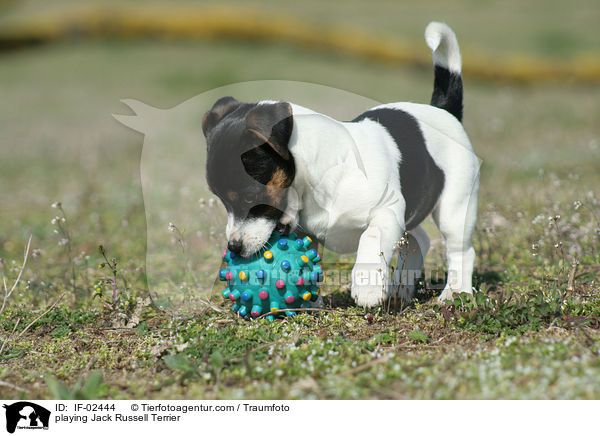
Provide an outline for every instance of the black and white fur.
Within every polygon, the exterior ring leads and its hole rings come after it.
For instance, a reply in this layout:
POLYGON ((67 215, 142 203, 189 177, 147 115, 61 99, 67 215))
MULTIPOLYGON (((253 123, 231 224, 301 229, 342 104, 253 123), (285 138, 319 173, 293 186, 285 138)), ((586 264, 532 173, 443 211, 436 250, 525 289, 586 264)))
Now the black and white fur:
POLYGON ((430 105, 410 103, 385 104, 371 109, 349 122, 342 122, 300 106, 285 102, 241 103, 230 97, 221 98, 205 116, 203 126, 208 146, 207 179, 212 191, 223 201, 228 213, 227 235, 230 250, 247 256, 261 249, 276 226, 292 229, 297 227, 314 236, 329 249, 343 253, 357 251, 352 276, 352 296, 359 305, 369 307, 380 304, 397 285, 389 276, 389 262, 399 249, 398 268, 412 272, 408 285, 398 287, 402 297, 408 300, 414 291, 414 278, 420 276, 424 258, 429 248, 429 238, 420 225, 430 213, 445 238, 448 264, 448 281, 439 299, 449 299, 455 291, 472 293, 472 277, 475 254, 471 240, 475 225, 479 182, 479 164, 462 124, 462 93, 461 60, 456 34, 444 23, 431 22, 426 29, 425 40, 432 50, 435 70, 434 91, 430 105), (401 243, 407 231, 408 243, 401 243))

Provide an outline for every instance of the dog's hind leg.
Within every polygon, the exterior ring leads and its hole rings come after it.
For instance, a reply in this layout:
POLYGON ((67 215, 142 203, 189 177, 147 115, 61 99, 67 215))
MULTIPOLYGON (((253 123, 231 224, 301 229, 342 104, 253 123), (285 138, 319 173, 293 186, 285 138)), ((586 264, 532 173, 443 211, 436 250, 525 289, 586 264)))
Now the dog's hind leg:
POLYGON ((406 242, 399 247, 398 259, 393 279, 393 291, 398 293, 399 298, 402 305, 408 304, 414 297, 417 284, 422 274, 424 261, 430 246, 430 241, 428 235, 420 225, 407 233, 406 242))
POLYGON ((439 297, 440 302, 452 298, 453 293, 467 292, 472 295, 472 279, 475 257, 475 251, 472 245, 472 237, 476 223, 479 182, 479 174, 478 167, 473 166, 470 171, 463 171, 460 177, 455 178, 446 185, 432 214, 433 218, 444 237, 446 242, 446 250, 448 266, 448 278, 444 289, 439 297))

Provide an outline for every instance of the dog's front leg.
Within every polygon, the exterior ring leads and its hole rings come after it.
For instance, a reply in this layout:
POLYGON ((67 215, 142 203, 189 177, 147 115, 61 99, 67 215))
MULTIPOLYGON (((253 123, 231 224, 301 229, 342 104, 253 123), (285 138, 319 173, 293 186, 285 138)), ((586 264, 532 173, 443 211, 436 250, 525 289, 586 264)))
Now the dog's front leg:
POLYGON ((404 223, 399 221, 398 215, 389 209, 382 209, 373 214, 366 230, 362 233, 359 243, 356 261, 352 273, 352 282, 351 295, 359 306, 366 307, 371 307, 381 304, 387 297, 390 284, 389 275, 389 266, 393 255, 394 245, 400 238, 404 229, 404 223))

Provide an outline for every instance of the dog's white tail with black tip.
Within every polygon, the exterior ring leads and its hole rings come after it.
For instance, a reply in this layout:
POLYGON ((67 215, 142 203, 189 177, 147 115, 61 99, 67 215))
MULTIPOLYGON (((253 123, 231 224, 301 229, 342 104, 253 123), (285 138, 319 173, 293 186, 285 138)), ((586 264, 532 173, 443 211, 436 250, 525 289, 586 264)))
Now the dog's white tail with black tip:
POLYGON ((431 100, 431 105, 444 109, 454 115, 459 121, 462 120, 463 108, 463 89, 461 71, 462 62, 458 42, 456 36, 450 27, 444 23, 436 22, 431 22, 427 27, 425 31, 425 38, 427 45, 431 48, 435 72, 434 75, 434 89, 431 100))

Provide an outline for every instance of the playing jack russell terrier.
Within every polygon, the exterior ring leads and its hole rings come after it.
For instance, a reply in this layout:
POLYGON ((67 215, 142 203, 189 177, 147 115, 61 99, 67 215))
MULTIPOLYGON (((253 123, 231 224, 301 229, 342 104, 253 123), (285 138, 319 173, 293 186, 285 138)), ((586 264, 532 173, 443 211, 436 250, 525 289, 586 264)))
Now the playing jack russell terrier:
POLYGON ((384 104, 364 112, 351 121, 343 122, 289 102, 267 101, 244 103, 229 97, 220 98, 203 118, 202 126, 207 144, 207 180, 211 191, 221 199, 228 213, 226 232, 229 251, 245 256, 261 251, 276 228, 288 231, 298 229, 313 236, 328 249, 341 253, 358 252, 352 274, 351 294, 359 306, 369 307, 381 304, 394 290, 407 300, 414 295, 415 282, 398 283, 390 277, 389 263, 395 251, 399 251, 397 269, 409 270, 418 280, 430 240, 420 224, 430 213, 445 239, 448 267, 448 280, 439 299, 448 299, 456 292, 472 293, 472 277, 475 254, 472 244, 472 235, 476 222, 479 179, 479 163, 462 124, 462 98, 461 58, 456 37, 448 25, 432 21, 426 28, 425 39, 432 51, 435 71, 434 88, 430 105, 404 102, 384 104))

